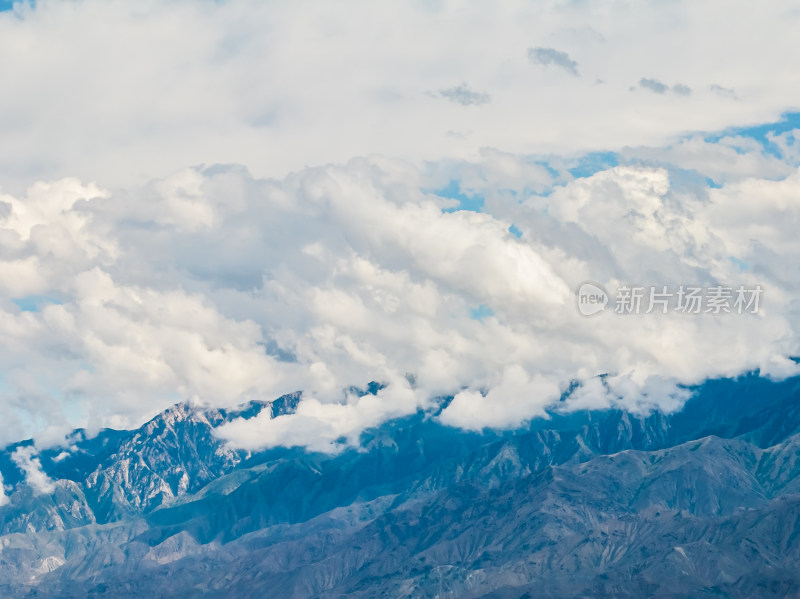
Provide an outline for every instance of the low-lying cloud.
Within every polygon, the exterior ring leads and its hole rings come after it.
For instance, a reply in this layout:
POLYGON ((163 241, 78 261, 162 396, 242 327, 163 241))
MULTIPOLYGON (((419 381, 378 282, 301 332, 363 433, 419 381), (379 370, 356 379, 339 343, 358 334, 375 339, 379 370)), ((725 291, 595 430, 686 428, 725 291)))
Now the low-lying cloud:
MULTIPOLYGON (((51 494, 55 489, 55 483, 42 469, 41 463, 39 458, 35 457, 37 452, 34 446, 29 445, 17 448, 11 455, 11 459, 24 475, 25 483, 31 487, 36 494, 51 494)), ((0 485, 3 483, 0 478, 0 485)))

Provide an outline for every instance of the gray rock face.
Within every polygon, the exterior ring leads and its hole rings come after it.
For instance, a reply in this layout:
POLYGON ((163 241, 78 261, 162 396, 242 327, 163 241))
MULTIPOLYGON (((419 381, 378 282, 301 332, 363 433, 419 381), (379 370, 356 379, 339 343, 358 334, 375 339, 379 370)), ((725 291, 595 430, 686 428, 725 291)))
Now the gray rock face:
POLYGON ((105 431, 91 440, 78 433, 77 449, 67 459, 45 451, 40 457, 43 470, 56 482, 51 494, 36 493, 9 458, 16 445, 0 453, 0 465, 11 501, 0 509, 0 597, 274 597, 279 598, 400 597, 519 598, 528 597, 800 597, 800 380, 772 383, 755 377, 705 383, 679 414, 635 415, 616 411, 563 414, 557 411, 515 433, 469 434, 440 426, 432 413, 391 422, 362 436, 362 447, 331 456, 279 448, 251 455, 226 448, 214 435, 214 428, 236 416, 250 417, 268 408, 275 417, 295 408, 299 394, 245 407, 233 413, 175 405, 136 431, 105 431))

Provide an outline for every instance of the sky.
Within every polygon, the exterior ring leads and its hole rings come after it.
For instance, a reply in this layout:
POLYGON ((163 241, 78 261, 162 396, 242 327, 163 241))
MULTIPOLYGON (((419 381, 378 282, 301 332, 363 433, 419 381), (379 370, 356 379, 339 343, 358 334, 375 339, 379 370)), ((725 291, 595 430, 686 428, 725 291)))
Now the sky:
POLYGON ((798 338, 800 131, 800 46, 791 42, 800 22, 797 3, 728 1, 608 2, 309 2, 225 0, 43 0, 0 4, 0 141, 0 444, 33 437, 39 447, 63 444, 72 428, 133 427, 179 400, 219 408, 304 390, 296 415, 234 422, 217 432, 237 448, 296 445, 326 452, 357 441, 362 430, 453 398, 436 418, 450 426, 471 430, 512 429, 550 410, 619 407, 635 411, 680 409, 694 384, 756 370, 775 379, 797 374, 798 338), (615 303, 623 286, 762 289, 757 312, 616 314, 615 303), (592 317, 580 313, 576 291, 587 280, 608 294, 610 306, 592 317), (384 385, 375 395, 349 392, 372 381, 384 385))

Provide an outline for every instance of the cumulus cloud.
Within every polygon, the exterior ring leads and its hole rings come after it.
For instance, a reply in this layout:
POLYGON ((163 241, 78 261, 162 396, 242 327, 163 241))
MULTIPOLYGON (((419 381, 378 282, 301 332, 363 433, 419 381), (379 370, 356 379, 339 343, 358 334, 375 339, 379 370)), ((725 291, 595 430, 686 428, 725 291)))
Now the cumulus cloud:
POLYGON ((472 90, 467 83, 462 83, 461 85, 440 90, 439 95, 454 103, 460 104, 465 106, 486 104, 491 101, 491 96, 487 93, 483 93, 472 90))
POLYGON ((551 65, 559 67, 565 70, 575 76, 579 76, 578 68, 578 63, 570 58, 570 56, 565 52, 550 48, 537 47, 528 49, 528 57, 530 61, 535 64, 546 65, 551 65))
POLYGON ((361 434, 365 429, 379 425, 388 419, 407 415, 429 404, 431 399, 414 390, 406 378, 390 382, 375 394, 362 395, 350 393, 340 402, 323 402, 313 397, 301 401, 295 413, 272 418, 266 412, 251 420, 238 419, 216 430, 216 434, 238 448, 252 449, 275 446, 304 446, 313 451, 332 452, 346 444, 357 445, 361 434))
POLYGON ((48 475, 43 472, 39 458, 35 457, 37 452, 35 446, 23 446, 16 449, 11 455, 11 459, 24 474, 26 483, 38 494, 51 494, 55 489, 55 482, 48 475))
POLYGON ((1 507, 9 503, 10 500, 6 493, 2 473, 0 473, 0 507, 1 507))
POLYGON ((510 365, 501 373, 496 381, 492 381, 486 391, 470 389, 458 392, 443 411, 440 418, 443 423, 465 429, 480 430, 487 428, 514 428, 533 417, 546 415, 545 409, 549 407, 560 397, 561 389, 557 380, 536 375, 531 376, 526 370, 518 365, 510 365))
POLYGON ((468 192, 486 198, 482 212, 444 210, 447 201, 433 192, 443 174, 436 168, 423 171, 405 162, 375 157, 300 171, 282 180, 258 179, 239 167, 192 168, 124 192, 110 193, 69 180, 32 188, 25 201, 10 195, 2 232, 11 259, 36 259, 41 279, 36 290, 45 300, 31 311, 4 303, 0 354, 4 367, 3 408, 7 439, 25 421, 29 431, 52 440, 72 426, 129 426, 182 397, 221 406, 303 389, 304 398, 296 415, 235 423, 219 432, 234 445, 301 444, 327 451, 385 419, 431 407, 436 397, 455 396, 439 417, 450 425, 473 429, 514 427, 552 406, 573 380, 581 383, 565 406, 621 406, 632 410, 676 409, 686 397, 682 386, 758 368, 765 374, 784 377, 797 369, 789 357, 799 353, 791 291, 800 279, 794 258, 799 252, 793 232, 798 217, 788 199, 800 186, 796 170, 784 164, 777 179, 735 179, 720 188, 674 187, 668 169, 621 165, 581 179, 560 179, 524 157, 488 152, 478 161, 448 166, 468 192), (613 290, 624 284, 762 285, 765 289, 764 312, 755 315, 603 314, 588 321, 575 309, 574 290, 587 279, 613 290), (343 391, 373 380, 387 385, 377 395, 360 397, 343 391), (52 211, 40 209, 34 226, 21 213, 26 205, 59 206, 52 211), (39 228, 65 240, 57 245, 39 242, 39 228), (603 374, 603 386, 590 382, 603 374))
MULTIPOLYGON (((800 187, 797 136, 784 128, 760 142, 737 134, 680 136, 686 131, 717 131, 778 114, 798 96, 797 45, 766 43, 791 37, 794 25, 775 6, 741 18, 725 4, 678 3, 685 18, 671 28, 660 27, 661 8, 646 4, 602 9, 588 6, 462 7, 451 4, 359 7, 371 28, 324 4, 299 9, 292 3, 158 1, 86 0, 77 3, 41 2, 0 16, 0 49, 20 59, 0 63, 0 290, 0 436, 4 442, 34 434, 38 444, 57 443, 71 427, 132 426, 181 398, 219 406, 304 390, 297 414, 232 423, 218 433, 235 446, 304 445, 326 451, 356 440, 365 428, 453 397, 438 417, 447 424, 470 429, 514 427, 556 405, 566 409, 618 406, 633 410, 677 409, 686 398, 685 386, 753 369, 775 378, 796 373, 798 260, 796 196, 800 187), (588 320, 576 310, 574 290, 589 279, 612 291, 622 285, 762 285, 763 309, 756 315, 655 313, 636 317, 606 312, 588 320), (629 94, 629 84, 648 71, 673 81, 722 81, 748 93, 749 102, 732 102, 717 90, 692 94, 693 110, 675 110, 662 94, 689 95, 689 85, 642 79, 654 94, 629 94), (571 165, 588 149, 612 149, 627 146, 590 176, 577 177, 571 165), (532 36, 581 57, 581 77, 565 77, 532 63, 579 75, 577 61, 554 47, 525 48, 532 36), (482 205, 480 212, 461 210, 448 190, 451 184, 482 205), (707 11, 716 6, 731 15, 707 37, 707 11), (480 110, 455 110, 444 101, 432 102, 425 89, 454 102, 482 105, 480 110), (576 18, 596 24, 598 36, 569 33, 576 18), (346 393, 371 381, 386 385, 375 396, 346 393), (748 47, 718 42, 747 36, 748 47), (415 31, 412 47, 399 31, 415 31), (630 20, 646 24, 631 32, 630 20)), ((42 489, 36 456, 23 452, 16 458, 42 489)))
POLYGON ((580 383, 564 406, 621 406, 631 410, 677 409, 685 398, 684 386, 757 368, 768 375, 785 376, 797 370, 790 357, 799 353, 792 289, 798 284, 795 205, 788 200, 800 187, 797 170, 784 165, 779 179, 734 179, 720 188, 674 187, 668 169, 620 165, 585 178, 560 180, 524 157, 489 152, 476 162, 447 167, 461 178, 461 188, 486 199, 482 213, 443 210, 447 202, 432 192, 443 173, 384 158, 356 159, 344 165, 305 169, 282 180, 258 179, 239 167, 192 168, 124 192, 110 193, 69 180, 33 188, 24 201, 10 195, 1 237, 12 259, 35 259, 42 279, 36 289, 45 299, 36 309, 24 310, 10 302, 2 305, 0 354, 4 367, 3 406, 6 438, 20 434, 18 423, 50 442, 73 426, 130 426, 183 397, 219 406, 304 389, 304 398, 296 415, 234 423, 219 432, 235 446, 299 444, 327 451, 386 419, 432 407, 436 397, 455 396, 439 417, 447 424, 472 429, 513 427, 548 410, 574 380, 580 383), (764 312, 755 315, 605 314, 586 320, 575 308, 574 289, 591 279, 612 290, 624 284, 762 285, 765 289, 764 312), (343 391, 373 380, 386 385, 376 396, 358 396, 343 391), (19 211, 37 202, 60 209, 40 212, 30 228, 19 211), (55 231, 65 241, 57 246, 38 242, 37 229, 55 231))

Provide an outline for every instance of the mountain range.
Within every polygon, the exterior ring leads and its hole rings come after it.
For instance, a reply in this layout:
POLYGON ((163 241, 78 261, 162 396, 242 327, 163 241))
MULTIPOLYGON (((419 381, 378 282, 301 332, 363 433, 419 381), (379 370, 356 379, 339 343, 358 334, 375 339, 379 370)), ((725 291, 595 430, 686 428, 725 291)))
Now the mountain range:
POLYGON ((236 418, 251 418, 267 410, 274 419, 293 411, 302 397, 298 393, 225 411, 178 403, 135 430, 74 431, 69 448, 36 449, 30 440, 0 449, 0 465, 6 498, 0 508, 0 596, 7 598, 149 597, 268 598, 354 598, 713 597, 800 597, 800 378, 774 382, 755 374, 709 381, 693 389, 691 398, 679 412, 638 414, 617 410, 567 412, 558 407, 516 431, 467 432, 442 425, 435 409, 395 420, 363 433, 359 447, 344 447, 336 454, 313 453, 301 448, 276 448, 252 453, 230 448, 214 434, 217 427, 236 418), (33 463, 39 478, 25 471, 33 463))

